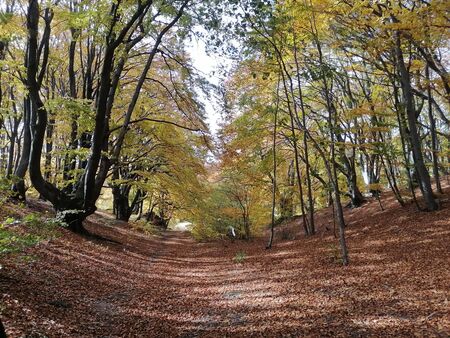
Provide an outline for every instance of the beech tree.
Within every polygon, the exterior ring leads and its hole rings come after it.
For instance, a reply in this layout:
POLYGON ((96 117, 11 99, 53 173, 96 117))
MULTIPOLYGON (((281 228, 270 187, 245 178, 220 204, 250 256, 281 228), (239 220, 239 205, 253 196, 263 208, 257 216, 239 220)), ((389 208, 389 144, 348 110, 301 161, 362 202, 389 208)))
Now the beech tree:
POLYGON ((155 3, 148 1, 127 4, 120 2, 111 4, 108 17, 104 19, 106 24, 97 28, 106 30, 100 56, 102 60, 94 105, 95 117, 95 124, 93 129, 90 150, 86 165, 78 179, 66 189, 60 189, 43 178, 40 162, 45 134, 48 123, 48 112, 40 93, 43 78, 48 62, 50 35, 54 10, 50 5, 44 9, 44 33, 39 35, 40 7, 37 0, 30 0, 27 15, 28 42, 26 82, 29 92, 32 119, 36 116, 36 124, 32 126, 33 138, 30 156, 30 178, 33 185, 41 195, 52 203, 59 214, 73 231, 83 232, 82 220, 96 210, 95 203, 100 193, 111 166, 118 160, 131 119, 149 70, 165 36, 177 23, 183 15, 189 1, 169 3, 155 3), (122 73, 131 51, 148 37, 150 32, 154 33, 149 49, 146 62, 134 87, 132 98, 126 108, 126 112, 118 135, 111 146, 110 119, 122 73))
MULTIPOLYGON (((441 55, 445 54, 441 47, 446 38, 441 35, 444 15, 442 3, 402 3, 378 5, 347 2, 337 4, 326 1, 290 1, 281 3, 264 1, 244 1, 235 4, 240 8, 232 32, 241 37, 242 47, 238 65, 232 73, 233 80, 226 83, 225 88, 234 94, 227 96, 227 107, 232 102, 235 111, 225 130, 232 130, 230 137, 234 141, 246 137, 247 130, 236 126, 258 114, 257 121, 251 122, 253 133, 251 140, 264 149, 275 147, 273 152, 291 164, 287 177, 279 161, 273 161, 271 173, 275 176, 265 183, 275 193, 275 182, 289 181, 295 189, 296 199, 293 210, 301 216, 303 228, 306 234, 314 234, 314 212, 320 205, 324 196, 333 203, 336 220, 339 225, 341 249, 344 264, 348 263, 344 232, 345 224, 343 206, 358 207, 371 195, 381 203, 380 196, 385 188, 390 188, 401 207, 412 201, 422 210, 434 211, 438 206, 432 186, 430 167, 436 184, 436 192, 440 191, 440 173, 445 171, 442 160, 447 161, 448 137, 447 80, 441 78, 446 71, 441 55), (269 137, 266 129, 255 128, 259 122, 267 118, 264 112, 272 105, 267 92, 280 99, 274 136, 269 137), (416 193, 415 187, 420 188, 421 198, 416 193)), ((281 219, 283 214, 283 195, 279 194, 280 206, 272 209, 272 214, 281 219)), ((252 151, 243 151, 239 154, 249 160, 259 153, 254 146, 252 151)), ((260 173, 266 172, 266 168, 259 167, 260 173)))

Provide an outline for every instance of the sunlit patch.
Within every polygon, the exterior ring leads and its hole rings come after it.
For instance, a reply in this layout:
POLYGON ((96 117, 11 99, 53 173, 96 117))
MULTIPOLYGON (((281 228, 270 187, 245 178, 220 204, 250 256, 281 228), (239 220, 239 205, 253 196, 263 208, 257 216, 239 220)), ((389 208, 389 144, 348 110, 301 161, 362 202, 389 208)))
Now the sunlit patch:
POLYGON ((397 327, 408 324, 413 321, 411 319, 405 318, 398 316, 369 316, 362 319, 352 319, 352 322, 357 325, 368 328, 382 328, 397 327))

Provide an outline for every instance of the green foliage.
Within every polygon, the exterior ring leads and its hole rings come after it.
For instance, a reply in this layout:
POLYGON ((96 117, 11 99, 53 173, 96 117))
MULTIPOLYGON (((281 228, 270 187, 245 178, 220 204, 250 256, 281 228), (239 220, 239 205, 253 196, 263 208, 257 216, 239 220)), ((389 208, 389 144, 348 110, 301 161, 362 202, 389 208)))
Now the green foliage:
POLYGON ((195 240, 200 241, 212 240, 217 239, 222 236, 225 235, 220 232, 216 230, 216 227, 212 226, 211 227, 209 223, 206 227, 204 224, 195 224, 193 228, 191 232, 191 233, 195 240))
POLYGON ((51 99, 46 101, 45 105, 49 112, 56 114, 56 116, 62 119, 61 124, 59 125, 62 131, 70 132, 70 124, 66 124, 66 120, 72 116, 76 116, 78 125, 78 132, 83 132, 92 130, 94 126, 94 113, 92 110, 92 104, 89 100, 83 99, 76 99, 64 97, 59 98, 51 99))
POLYGON ((236 187, 224 181, 220 183, 211 183, 209 187, 210 189, 201 207, 201 214, 195 219, 192 233, 195 239, 200 240, 212 240, 220 238, 225 238, 229 233, 232 226, 235 230, 237 238, 245 238, 245 230, 243 226, 242 209, 237 201, 230 196, 231 190, 236 187))
POLYGON ((8 217, 2 222, 1 227, 2 227, 6 226, 11 225, 15 222, 17 221, 12 217, 8 217))
POLYGON ((60 236, 59 225, 55 218, 46 218, 37 213, 31 213, 24 216, 22 220, 18 220, 12 217, 8 217, 0 224, 0 256, 5 254, 22 252, 24 250, 28 247, 34 246, 43 241, 52 239, 60 236), (25 226, 19 226, 19 224, 23 224, 25 226))
POLYGON ((31 234, 20 234, 15 231, 11 229, 4 228, 0 228, 0 256, 6 254, 20 252, 24 250, 25 248, 36 245, 38 243, 43 239, 37 235, 31 234))
POLYGON ((243 251, 238 251, 233 258, 233 261, 237 264, 241 264, 246 260, 247 256, 245 252, 243 251))
POLYGON ((39 226, 42 222, 40 215, 36 213, 31 213, 24 216, 23 221, 23 223, 31 227, 35 227, 39 226))
POLYGON ((16 182, 16 180, 13 176, 13 178, 0 177, 0 206, 6 202, 9 198, 13 196, 13 193, 11 189, 12 185, 16 182))
POLYGON ((140 221, 135 221, 130 223, 133 228, 145 234, 150 236, 153 235, 160 235, 162 231, 157 227, 151 223, 143 220, 138 220, 140 221))

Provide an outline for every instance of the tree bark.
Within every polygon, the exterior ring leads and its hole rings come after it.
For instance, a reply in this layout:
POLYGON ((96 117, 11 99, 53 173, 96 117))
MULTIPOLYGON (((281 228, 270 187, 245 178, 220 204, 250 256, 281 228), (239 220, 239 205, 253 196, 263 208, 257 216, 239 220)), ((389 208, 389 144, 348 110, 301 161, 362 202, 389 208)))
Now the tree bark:
POLYGON ((0 318, 0 338, 7 338, 6 334, 5 329, 1 320, 0 318))
POLYGON ((323 82, 323 86, 326 106, 328 111, 327 120, 330 136, 330 156, 331 168, 328 167, 331 182, 332 182, 334 194, 334 207, 339 226, 339 240, 341 252, 342 264, 345 266, 349 264, 348 248, 347 247, 345 233, 345 221, 341 202, 336 165, 335 151, 337 115, 331 100, 327 78, 324 69, 324 65, 321 45, 317 35, 317 31, 314 11, 312 11, 311 29, 315 32, 314 37, 319 57, 319 62, 321 77, 323 82))
POLYGON ((414 104, 414 99, 411 87, 410 75, 404 63, 403 54, 401 47, 401 40, 400 33, 396 31, 396 43, 395 47, 396 51, 396 58, 403 95, 403 100, 405 105, 409 130, 409 134, 412 148, 414 163, 419 182, 420 188, 428 210, 433 211, 438 209, 438 204, 437 204, 433 194, 430 177, 427 168, 425 167, 420 138, 417 129, 417 113, 414 104))
POLYGON ((439 170, 438 155, 439 151, 438 146, 438 142, 436 130, 436 122, 433 113, 432 97, 430 79, 429 67, 427 66, 425 71, 426 73, 426 78, 428 82, 427 87, 427 94, 429 98, 428 103, 428 112, 430 127, 431 144, 431 148, 433 167, 433 174, 435 181, 436 186, 436 190, 441 194, 443 193, 440 180, 439 170))
MULTIPOLYGON (((45 134, 47 127, 48 112, 40 96, 40 90, 49 55, 50 24, 53 17, 53 13, 50 7, 46 9, 43 18, 45 25, 41 40, 38 44, 40 12, 38 0, 29 0, 27 18, 28 44, 26 82, 32 104, 31 117, 36 119, 36 124, 32 123, 32 144, 29 165, 30 178, 34 187, 44 198, 52 203, 58 215, 66 219, 70 229, 79 232, 83 232, 82 221, 96 210, 95 204, 100 194, 112 163, 107 153, 110 145, 110 135, 109 126, 112 108, 123 67, 127 54, 133 46, 144 38, 144 34, 134 34, 135 30, 140 30, 147 14, 151 15, 152 0, 137 1, 136 11, 128 16, 128 20, 118 29, 116 24, 122 19, 120 8, 121 2, 111 2, 111 12, 110 29, 105 38, 105 45, 100 49, 103 53, 97 56, 102 65, 96 92, 95 109, 95 124, 90 145, 91 152, 85 165, 83 174, 74 184, 73 189, 59 189, 43 177, 40 164, 45 134), (124 56, 119 57, 117 51, 121 45, 125 45, 124 56)), ((144 70, 147 71, 164 35, 169 31, 182 16, 189 0, 184 0, 170 23, 163 27, 158 35, 144 70)), ((70 51, 71 56, 69 68, 71 96, 76 97, 74 82, 74 62, 73 53, 75 44, 71 42, 70 51)), ((114 159, 117 159, 121 149, 121 140, 125 135, 126 129, 119 134, 113 147, 114 159)), ((146 78, 142 75, 136 87, 135 95, 132 102, 137 102, 142 85, 141 80, 146 78)), ((134 107, 131 103, 127 112, 126 120, 130 119, 134 107)), ((93 77, 86 84, 86 92, 92 89, 93 77)))
MULTIPOLYGON (((339 156, 344 166, 343 174, 346 176, 347 182, 348 194, 351 200, 350 205, 352 208, 356 208, 362 205, 365 201, 363 196, 358 186, 357 181, 357 176, 356 171, 355 160, 353 156, 349 158, 345 153, 345 149, 339 148, 339 156)), ((335 133, 337 141, 343 143, 344 141, 339 133, 335 133)), ((334 105, 330 108, 335 112, 336 112, 334 105)), ((337 129, 337 125, 335 128, 337 129)))
POLYGON ((304 161, 305 165, 306 179, 307 188, 309 220, 309 233, 314 236, 315 232, 314 209, 314 200, 312 190, 311 171, 309 159, 309 148, 307 140, 307 134, 305 130, 307 128, 306 121, 306 113, 304 105, 304 101, 302 87, 300 75, 300 68, 297 55, 297 45, 296 36, 294 33, 294 57, 296 66, 297 80, 298 92, 300 103, 300 108, 302 115, 303 138, 304 161))
POLYGON ((276 101, 276 105, 274 115, 274 121, 272 137, 273 166, 272 189, 272 201, 271 220, 271 224, 269 241, 266 247, 268 250, 272 247, 274 236, 275 221, 276 201, 277 177, 277 167, 276 150, 277 128, 278 119, 279 97, 279 82, 278 85, 276 94, 277 96, 276 101))
POLYGON ((13 197, 23 201, 27 200, 26 199, 25 176, 28 168, 31 149, 31 132, 30 128, 31 122, 31 102, 28 96, 24 99, 23 132, 23 144, 21 149, 21 153, 19 162, 14 174, 17 180, 17 182, 12 186, 13 193, 13 197))
POLYGON ((303 187, 301 177, 299 162, 299 156, 297 138, 295 130, 294 121, 295 117, 294 114, 297 115, 295 103, 291 104, 291 100, 289 96, 289 92, 293 95, 293 88, 291 80, 290 83, 290 92, 286 83, 286 76, 289 76, 286 69, 284 69, 284 64, 283 60, 280 60, 280 66, 282 66, 281 73, 282 71, 282 78, 284 90, 287 102, 288 109, 290 120, 290 128, 292 135, 292 141, 294 152, 294 158, 295 170, 299 192, 299 197, 301 210, 302 214, 303 226, 305 235, 310 235, 306 213, 305 209, 303 193, 303 187), (293 104, 294 109, 290 108, 293 104))
POLYGON ((15 149, 16 141, 18 137, 18 129, 20 121, 16 116, 13 119, 13 129, 10 136, 9 141, 10 142, 8 158, 7 166, 6 175, 8 178, 12 175, 14 167, 15 149))
POLYGON ((394 103, 396 110, 397 119, 399 128, 403 156, 404 158, 407 175, 408 182, 408 186, 411 193, 412 198, 418 210, 421 210, 420 206, 418 203, 415 192, 412 176, 410 170, 410 162, 409 162, 407 138, 406 136, 407 132, 406 122, 404 120, 403 108, 400 104, 398 89, 395 81, 396 80, 392 81, 393 87, 393 91, 394 103))

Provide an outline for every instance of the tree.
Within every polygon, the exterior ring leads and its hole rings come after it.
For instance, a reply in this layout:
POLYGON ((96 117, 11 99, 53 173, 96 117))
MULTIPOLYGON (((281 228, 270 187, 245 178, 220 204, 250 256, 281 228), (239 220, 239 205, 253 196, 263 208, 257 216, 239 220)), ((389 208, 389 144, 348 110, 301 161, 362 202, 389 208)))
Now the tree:
POLYGON ((154 16, 149 24, 146 19, 151 15, 154 4, 151 0, 129 5, 114 2, 110 8, 111 15, 107 20, 107 33, 104 39, 103 58, 95 103, 95 124, 92 136, 91 151, 82 174, 69 189, 60 189, 44 179, 40 165, 43 143, 48 121, 48 112, 40 94, 40 89, 48 62, 51 22, 54 16, 52 7, 46 7, 44 17, 45 29, 39 42, 39 5, 37 0, 30 0, 27 17, 28 38, 27 75, 26 79, 31 105, 31 116, 37 118, 37 123, 32 125, 33 139, 30 157, 30 180, 41 195, 52 203, 57 211, 73 231, 83 232, 82 220, 96 210, 95 203, 112 164, 116 162, 120 154, 125 136, 147 75, 164 37, 181 18, 189 1, 184 1, 179 4, 161 4, 160 11, 168 20, 160 25, 154 16), (156 29, 156 36, 150 48, 145 65, 135 85, 132 98, 128 105, 123 122, 113 147, 109 148, 111 114, 120 80, 128 56, 132 49, 140 43, 149 31, 156 29), (43 58, 39 54, 41 49, 43 45, 43 58))

